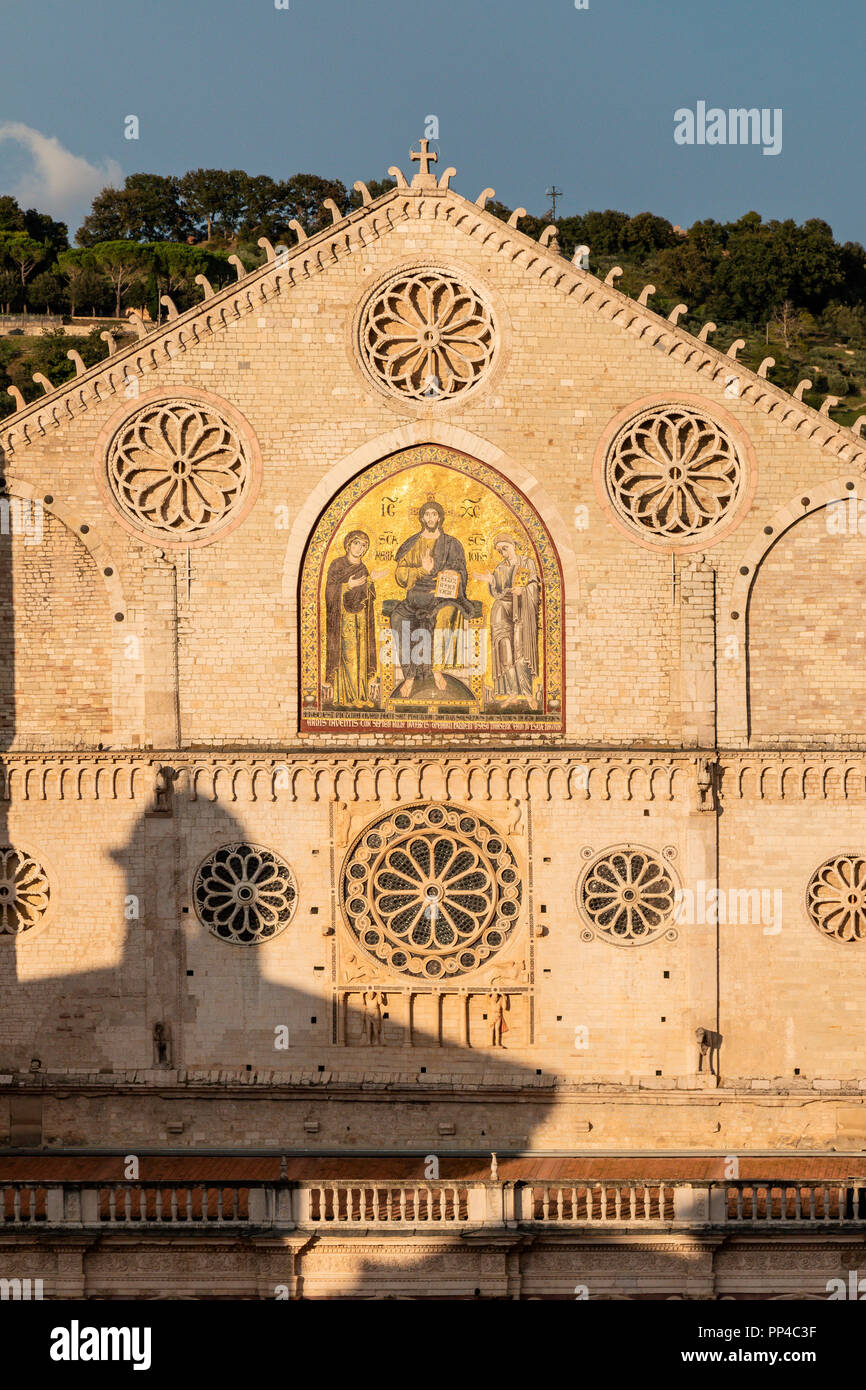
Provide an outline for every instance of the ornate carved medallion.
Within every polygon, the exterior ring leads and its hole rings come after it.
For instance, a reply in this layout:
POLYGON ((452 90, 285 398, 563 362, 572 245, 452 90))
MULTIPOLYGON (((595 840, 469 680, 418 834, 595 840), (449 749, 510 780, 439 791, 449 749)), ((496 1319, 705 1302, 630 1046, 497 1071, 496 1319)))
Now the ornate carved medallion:
POLYGON ((0 935, 13 935, 22 933, 36 926, 48 910, 51 893, 48 877, 44 867, 31 855, 22 849, 6 845, 0 847, 0 935))
POLYGON ((195 878, 193 896, 196 913, 201 923, 223 940, 236 944, 257 944, 278 935, 289 925, 297 904, 297 889, 293 873, 288 864, 272 851, 249 842, 221 846, 200 865, 195 878))
POLYGON ((513 933, 521 910, 522 885, 516 860, 503 836, 479 816, 447 804, 402 807, 374 820, 353 843, 342 868, 340 899, 345 920, 355 940, 370 956, 401 973, 436 980, 470 972, 501 949, 513 933))
POLYGON ((644 539, 668 542, 707 535, 730 514, 741 496, 745 473, 735 442, 714 420, 697 408, 685 404, 647 408, 627 423, 615 437, 605 459, 604 480, 610 501, 621 520, 644 539))
POLYGON ((114 501, 128 522, 154 539, 188 544, 217 534, 237 512, 249 488, 251 472, 249 450, 238 429, 212 405, 183 400, 167 400, 144 405, 122 423, 110 443, 107 460, 107 481, 114 501))
POLYGON ((844 854, 827 860, 814 873, 807 887, 807 910, 814 925, 826 936, 836 941, 853 942, 866 939, 866 858, 855 854, 844 854))
POLYGON ((633 946, 649 942, 670 931, 674 940, 676 933, 672 926, 676 901, 676 885, 671 868, 652 852, 641 847, 626 845, 604 851, 594 856, 580 877, 577 887, 577 905, 587 924, 585 940, 594 936, 617 945, 633 946))
POLYGON ((376 290, 362 311, 359 329, 359 344, 363 362, 374 381, 392 394, 417 400, 451 398, 479 382, 491 366, 496 349, 497 330, 489 307, 480 294, 449 273, 431 269, 398 274, 376 290))

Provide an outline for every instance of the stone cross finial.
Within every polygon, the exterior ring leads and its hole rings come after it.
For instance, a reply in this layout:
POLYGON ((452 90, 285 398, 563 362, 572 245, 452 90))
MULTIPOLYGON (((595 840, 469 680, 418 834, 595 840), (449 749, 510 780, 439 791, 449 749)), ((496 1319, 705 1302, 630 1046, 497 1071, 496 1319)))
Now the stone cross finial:
POLYGON ((419 174, 422 176, 428 176, 430 172, 429 164, 438 162, 438 153, 429 151, 429 140, 423 137, 420 141, 421 148, 420 152, 416 152, 410 149, 410 157, 412 161, 419 163, 419 174))

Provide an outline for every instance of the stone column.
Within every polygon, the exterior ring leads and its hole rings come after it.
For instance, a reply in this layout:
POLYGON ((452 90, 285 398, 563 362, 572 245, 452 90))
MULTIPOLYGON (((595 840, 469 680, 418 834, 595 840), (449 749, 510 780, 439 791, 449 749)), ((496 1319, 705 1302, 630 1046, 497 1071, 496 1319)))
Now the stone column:
POLYGON ((685 747, 714 748, 716 743, 715 571, 702 555, 699 559, 685 561, 680 571, 680 692, 682 740, 685 747))
POLYGON ((142 607, 146 614, 145 643, 145 686, 144 699, 145 741, 151 747, 168 749, 179 748, 181 739, 177 656, 178 622, 175 563, 163 557, 155 560, 146 571, 147 602, 142 607))

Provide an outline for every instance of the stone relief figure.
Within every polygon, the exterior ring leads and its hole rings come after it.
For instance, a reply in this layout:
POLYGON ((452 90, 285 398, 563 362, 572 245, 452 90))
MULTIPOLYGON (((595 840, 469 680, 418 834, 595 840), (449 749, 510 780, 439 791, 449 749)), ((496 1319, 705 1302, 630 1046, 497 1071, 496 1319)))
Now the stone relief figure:
POLYGON ((502 1037, 503 1032, 507 1030, 507 1024, 505 1020, 505 1013, 509 1006, 508 996, 494 987, 487 999, 487 1019, 490 1032, 490 1045, 494 1047, 503 1047, 502 1037))
POLYGON ((169 816, 173 814, 174 782, 180 777, 180 771, 169 766, 160 766, 157 770, 157 777, 151 814, 169 816))
POLYGON ((714 807, 714 764, 704 756, 697 758, 696 771, 698 798, 698 811, 712 811, 714 807))
POLYGON ((465 620, 473 611, 466 592, 468 577, 465 553, 462 541, 444 531, 445 508, 431 496, 417 511, 421 528, 400 545, 395 556, 395 580, 406 596, 393 608, 390 621, 402 681, 395 693, 398 697, 409 698, 416 684, 432 679, 437 690, 444 693, 449 687, 443 671, 462 666, 462 637, 465 620))
POLYGON ((369 571, 363 560, 370 546, 370 537, 362 530, 353 530, 344 539, 345 554, 332 562, 328 569, 326 584, 326 682, 334 706, 354 708, 375 708, 377 659, 375 628, 375 579, 383 576, 386 570, 369 571))
POLYGON ((719 1076, 718 1067, 719 1052, 722 1041, 722 1035, 714 1031, 700 1027, 696 1029, 695 1035, 699 1050, 698 1069, 699 1074, 704 1071, 704 1059, 707 1059, 709 1075, 719 1076))
POLYGON ((170 1030, 168 1025, 158 1020, 153 1026, 154 1061, 157 1066, 171 1066, 170 1030))
POLYGON ((384 1008, 387 1004, 387 996, 382 992, 375 990, 366 990, 362 996, 363 1009, 362 1026, 364 1038, 368 1044, 384 1044, 383 1026, 384 1016, 384 1008))
POLYGON ((538 569, 533 557, 522 552, 518 542, 512 535, 500 534, 494 539, 493 550, 501 558, 492 573, 480 572, 475 576, 478 581, 486 583, 493 600, 489 618, 494 700, 504 709, 527 704, 533 709, 537 702, 535 687, 539 672, 539 617, 541 585, 538 569))

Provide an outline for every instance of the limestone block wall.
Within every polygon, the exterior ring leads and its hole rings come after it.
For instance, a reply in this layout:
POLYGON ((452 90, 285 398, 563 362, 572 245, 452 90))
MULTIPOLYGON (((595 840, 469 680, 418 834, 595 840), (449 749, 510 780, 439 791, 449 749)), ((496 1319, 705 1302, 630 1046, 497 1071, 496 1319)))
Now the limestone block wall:
POLYGON ((92 555, 65 524, 49 511, 34 512, 32 500, 26 499, 23 518, 20 498, 10 526, 0 538, 0 583, 9 619, 4 626, 4 698, 0 712, 0 737, 4 746, 108 746, 113 738, 111 620, 107 593, 92 555))
MULTIPOLYGON (((114 745, 179 743, 193 746, 278 745, 297 731, 297 583, 305 544, 324 505, 346 480, 385 454, 414 443, 443 443, 495 465, 531 497, 554 537, 562 561, 566 595, 567 738, 580 743, 643 747, 691 744, 709 732, 708 686, 700 685, 701 718, 696 721, 697 668, 718 687, 718 736, 724 745, 747 737, 747 606, 731 603, 755 545, 765 547, 825 488, 860 497, 861 481, 836 455, 842 446, 795 409, 783 411, 770 391, 757 405, 754 386, 692 347, 681 329, 647 335, 648 321, 625 298, 566 268, 540 278, 517 233, 500 242, 469 233, 462 200, 407 197, 370 236, 351 229, 332 257, 304 262, 304 272, 258 271, 233 306, 184 316, 185 328, 159 330, 150 346, 129 351, 95 396, 72 394, 50 430, 8 425, 0 435, 9 489, 51 496, 93 547, 101 546, 130 607, 123 632, 141 640, 140 666, 129 670, 114 717, 114 745), (744 484, 728 525, 714 532, 705 563, 714 571, 713 642, 680 619, 689 579, 681 572, 704 548, 643 541, 616 518, 600 477, 606 448, 622 419, 644 404, 673 402, 707 411, 731 435, 741 455, 744 484), (122 526, 99 478, 114 431, 145 401, 162 398, 192 399, 231 412, 255 462, 250 510, 211 543, 161 548, 122 526), (498 329, 496 362, 486 382, 463 398, 431 404, 386 397, 359 366, 353 321, 367 293, 396 267, 444 264, 484 289, 498 329), (147 577, 161 565, 174 570, 159 583, 147 577), (797 433, 791 415, 809 426, 797 433)), ((778 689, 793 655, 785 645, 767 649, 758 616, 753 627, 755 668, 768 693, 778 689)), ((760 692, 755 738, 810 735, 807 713, 775 724, 760 692)), ((49 714, 35 708, 33 738, 61 737, 49 714)), ((848 726, 840 706, 821 737, 840 739, 848 726)), ((80 739, 103 742, 83 719, 76 731, 80 739)), ((804 709, 820 714, 822 697, 806 692, 804 709)), ((74 668, 70 680, 92 682, 94 673, 74 668)), ((808 680, 825 679, 817 662, 808 680)), ((779 606, 768 590, 768 613, 779 606)))
POLYGON ((781 739, 813 745, 863 739, 866 686, 862 656, 866 640, 864 546, 866 539, 858 528, 857 500, 844 498, 807 515, 788 530, 768 552, 756 578, 749 609, 750 726, 753 740, 781 739))
POLYGON ((857 939, 843 940, 818 930, 809 913, 807 888, 816 869, 846 851, 857 852, 863 836, 863 812, 861 804, 810 804, 809 800, 774 805, 725 802, 725 813, 719 818, 719 856, 724 869, 720 881, 728 896, 720 903, 729 920, 719 926, 721 1030, 725 1035, 725 1072, 730 1076, 793 1080, 799 1076, 826 1080, 828 1087, 837 1086, 840 1078, 860 1079, 864 1061, 859 1043, 866 1021, 866 968, 857 939), (763 893, 762 911, 758 915, 756 889, 763 893))
MULTIPOLYGON (((860 941, 841 942, 816 927, 805 906, 810 875, 832 856, 863 854, 861 736, 862 455, 857 440, 683 332, 448 192, 400 191, 141 341, 0 429, 7 497, 40 505, 40 542, 0 527, 2 741, 7 782, 0 810, 0 846, 22 845, 45 870, 51 908, 32 931, 0 937, 0 1074, 122 1077, 176 1089, 190 1142, 211 1142, 226 1123, 244 1140, 240 1107, 219 1116, 188 1089, 237 1070, 244 1084, 313 1086, 374 1084, 509 1087, 496 1127, 500 1142, 621 1143, 833 1142, 860 1131, 860 941), (304 554, 319 517, 341 487, 394 451, 425 443, 446 446, 501 472, 537 512, 554 541, 563 572, 566 730, 561 736, 462 732, 298 734, 299 582, 304 554), (338 900, 341 863, 366 823, 391 807, 445 801, 483 814, 510 845, 521 875, 520 917, 507 945, 476 970, 435 980, 382 969, 349 933, 338 900), (250 476, 244 505, 227 527, 186 544, 144 534, 119 514, 106 485, 106 459, 117 432, 143 404, 172 400, 218 412, 242 438, 250 476), (488 378, 454 400, 400 399, 378 388, 359 357, 357 316, 369 293, 396 271, 433 265, 479 287, 495 322, 495 350, 488 378), (742 481, 730 513, 704 542, 664 544, 627 524, 604 483, 609 446, 635 411, 652 406, 695 411, 715 422, 736 449, 742 481), (222 941, 198 920, 195 873, 213 849, 243 841, 285 860, 297 888, 289 926, 253 948, 222 941), (580 896, 584 873, 604 854, 652 863, 669 890, 691 894, 689 913, 645 939, 613 942, 580 896), (721 1033, 721 1079, 745 1092, 767 1086, 780 1104, 743 1103, 727 1132, 702 1093, 716 1084, 697 1075, 696 1028, 721 1033), (521 1112, 525 1092, 554 1075, 564 1088, 633 1088, 643 1108, 618 1103, 591 1121, 564 1103, 521 1112), (368 993, 384 994, 383 1044, 369 1043, 368 993), (709 891, 738 901, 738 921, 716 921, 706 906, 709 891), (501 1041, 491 1035, 494 993, 506 995, 501 1041), (682 1105, 642 1105, 653 1091, 682 1091, 682 1105), (827 525, 840 498, 854 508, 854 524, 827 525)), ((328 1143, 375 1142, 382 1123, 330 1112, 328 1143)), ((422 1113, 409 1094, 399 1121, 416 1142, 449 1119, 449 1104, 422 1113)), ((101 1121, 85 1107, 52 1121, 54 1135, 92 1143, 101 1121)), ((117 1126, 168 1122, 161 1108, 119 1102, 117 1126)), ((286 1141, 302 1142, 308 1107, 303 1091, 282 1119, 286 1141)), ((276 1127, 264 1104, 251 1129, 266 1144, 276 1127)), ((488 1138, 480 1113, 471 1124, 472 1143, 488 1138)))
POLYGON ((7 834, 43 867, 50 890, 50 905, 33 929, 0 940, 5 955, 0 1071, 27 1071, 34 1056, 49 1073, 169 1069, 208 1077, 229 1068, 257 1075, 395 1079, 432 1072, 531 1086, 539 1073, 576 1085, 698 1086, 697 1027, 722 1032, 720 1071, 725 1084, 837 1088, 859 1084, 862 1072, 859 944, 817 927, 806 902, 809 880, 825 861, 857 847, 866 782, 860 764, 732 758, 718 773, 722 799, 714 811, 699 758, 563 761, 562 765, 504 763, 479 783, 456 757, 426 783, 410 758, 397 771, 398 801, 382 800, 395 777, 392 765, 191 760, 181 768, 168 804, 157 801, 155 764, 129 758, 119 768, 107 754, 103 760, 17 761, 10 772, 14 799, 6 806, 7 834), (520 913, 512 937, 476 969, 437 980, 388 968, 352 937, 339 898, 340 868, 356 835, 388 806, 427 804, 425 798, 481 813, 509 844, 522 884, 520 913), (219 938, 201 918, 195 895, 196 870, 216 849, 243 842, 274 852, 290 867, 296 889, 290 923, 272 940, 251 947, 219 938), (647 938, 609 936, 579 886, 599 857, 636 855, 675 886, 679 904, 647 938), (372 988, 385 994, 382 1042, 370 1044, 364 1023, 364 992, 372 988), (491 992, 507 996, 502 1045, 490 1032, 491 992), (377 799, 344 800, 352 786, 375 785, 384 774, 377 799), (158 1023, 168 1041, 161 1057, 153 1035, 158 1023))

